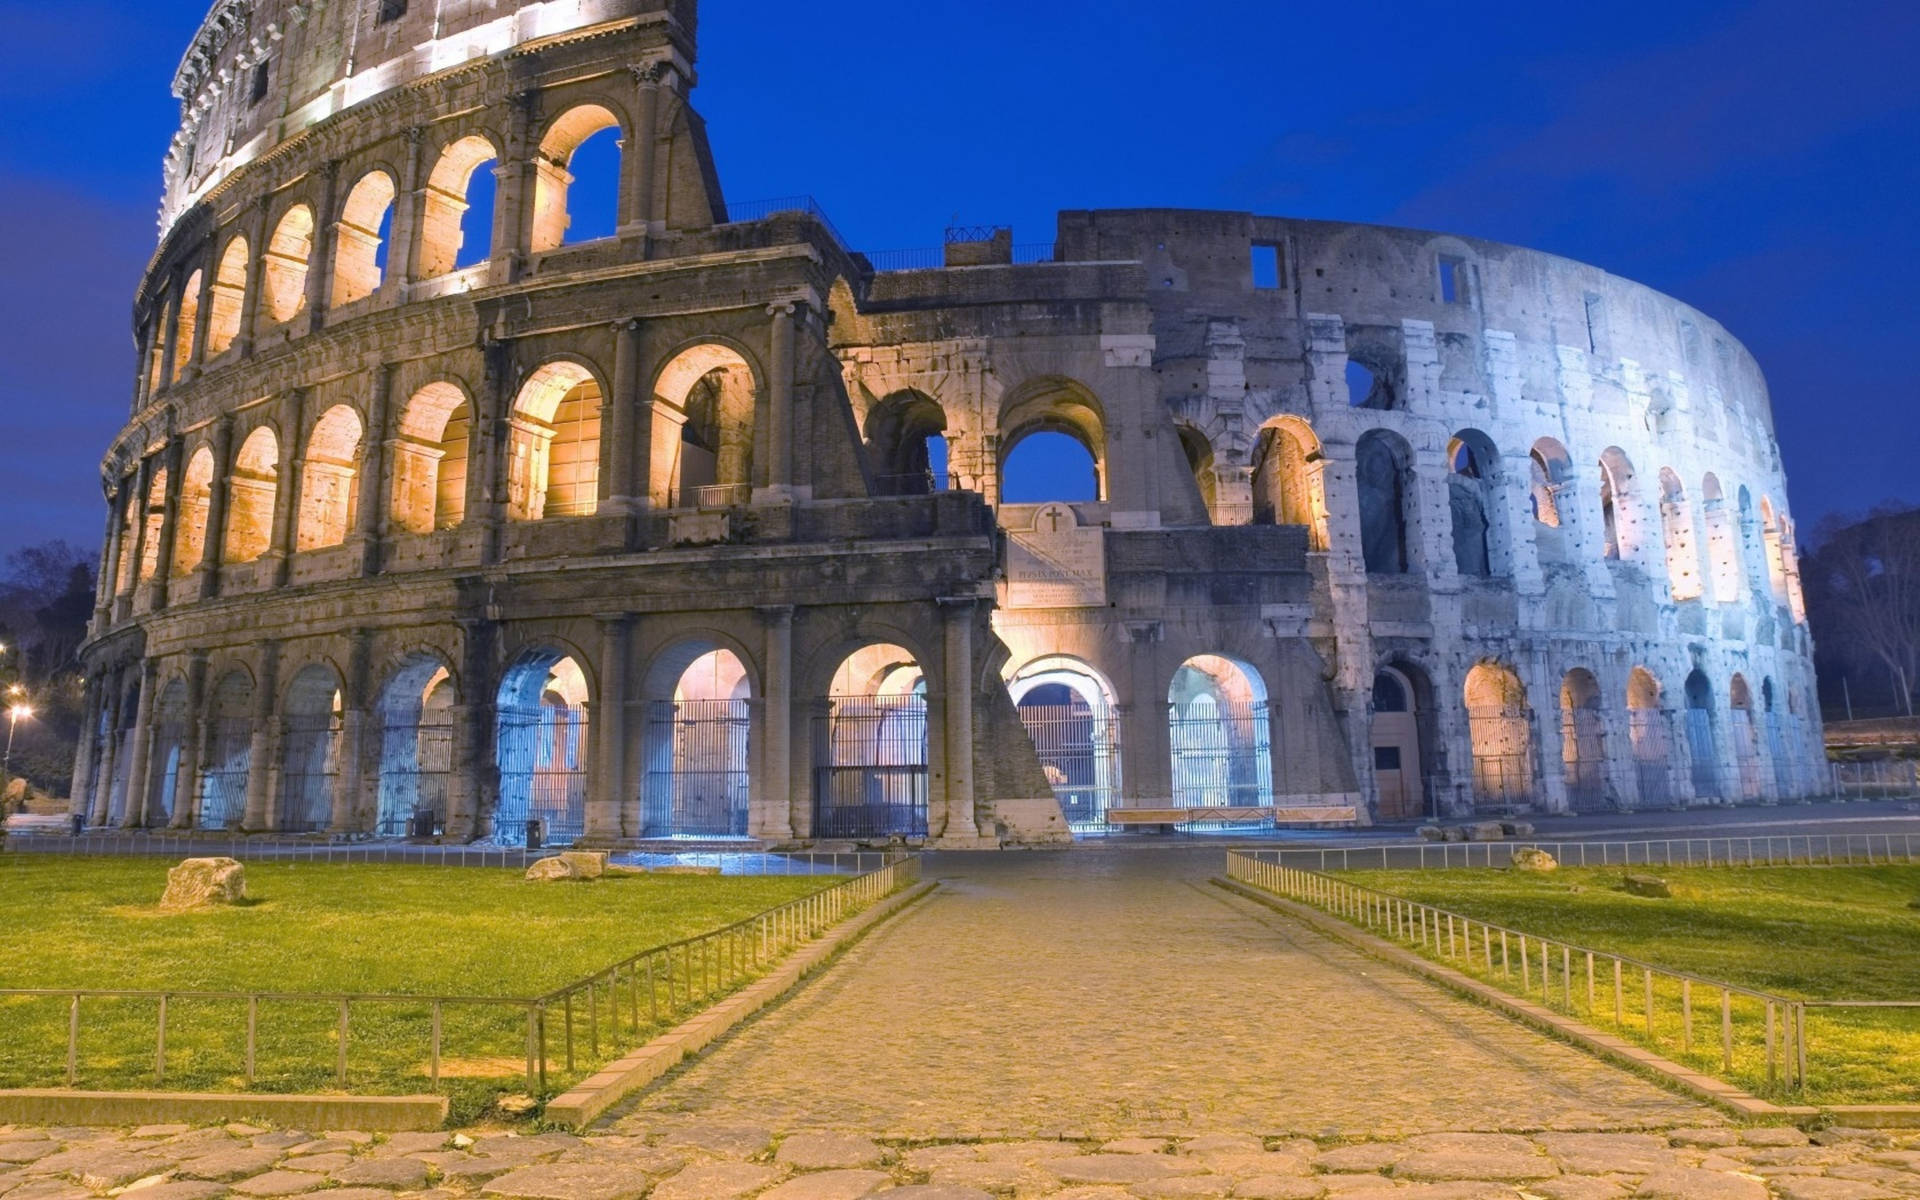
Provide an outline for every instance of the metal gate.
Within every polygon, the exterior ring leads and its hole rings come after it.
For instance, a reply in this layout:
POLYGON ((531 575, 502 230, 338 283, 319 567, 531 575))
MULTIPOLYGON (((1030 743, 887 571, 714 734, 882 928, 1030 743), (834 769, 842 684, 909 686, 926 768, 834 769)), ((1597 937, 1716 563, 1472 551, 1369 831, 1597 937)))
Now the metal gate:
POLYGON ((1508 812, 1532 806, 1534 777, 1531 757, 1531 729, 1527 712, 1506 707, 1468 709, 1474 788, 1474 807, 1476 811, 1508 812))
MULTIPOLYGON (((1169 715, 1173 807, 1194 809, 1263 807, 1272 806, 1270 719, 1267 704, 1222 704, 1202 696, 1189 704, 1185 713, 1173 706, 1169 715)), ((1193 824, 1206 824, 1204 814, 1197 814, 1193 824)))
POLYGON ((1744 801, 1759 800, 1763 793, 1763 780, 1759 752, 1758 732, 1749 709, 1733 709, 1731 730, 1738 790, 1737 799, 1744 801))
POLYGON ((1563 763, 1567 798, 1572 811, 1584 813, 1612 811, 1616 807, 1608 793, 1604 728, 1600 712, 1590 708, 1572 708, 1562 712, 1563 763))
POLYGON ((1020 705, 1018 710, 1070 830, 1077 832, 1096 832, 1106 829, 1106 814, 1116 793, 1119 757, 1118 724, 1109 716, 1097 714, 1084 704, 1077 706, 1055 705, 1020 705))
POLYGON ((339 767, 340 723, 332 714, 292 716, 286 719, 282 753, 283 829, 289 832, 309 832, 327 829, 332 824, 332 807, 339 767))
POLYGON ((928 833, 928 719, 925 698, 917 694, 904 698, 849 697, 832 699, 830 714, 814 720, 814 836, 840 838, 923 837, 928 833))
POLYGON ((1777 797, 1781 799, 1794 798, 1800 789, 1795 785, 1793 768, 1782 718, 1778 713, 1769 712, 1766 717, 1767 739, 1777 797))
POLYGON ((1677 800, 1672 782, 1672 760, 1666 715, 1658 710, 1629 709, 1629 728, 1634 760, 1638 803, 1641 807, 1671 806, 1677 800))
POLYGON ((584 711, 546 705, 530 707, 502 706, 498 718, 499 797, 493 820, 493 841, 505 845, 525 845, 528 821, 539 820, 545 845, 564 845, 577 840, 583 834, 587 780, 588 717, 584 711))
POLYGON ((1686 711, 1686 729, 1690 758, 1691 781, 1696 798, 1702 800, 1724 799, 1710 709, 1691 708, 1686 711))
POLYGON ((749 700, 704 700, 654 703, 649 708, 646 741, 648 760, 642 802, 644 836, 746 837, 749 826, 750 773, 748 757, 751 721, 749 700))
POLYGON ((244 819, 252 750, 252 722, 244 717, 216 719, 210 723, 206 761, 200 777, 198 807, 198 827, 207 830, 223 830, 238 827, 244 819))
POLYGON ((118 827, 122 824, 126 809, 133 741, 132 730, 123 729, 113 732, 113 772, 110 784, 107 824, 111 827, 118 827))
POLYGON ((378 732, 380 752, 375 835, 386 838, 407 837, 424 825, 431 833, 440 829, 448 810, 447 798, 452 766, 452 725, 444 721, 422 722, 401 718, 383 725, 378 732))
POLYGON ((157 728, 154 748, 150 758, 156 773, 150 784, 150 804, 146 823, 151 827, 161 827, 170 823, 176 805, 179 769, 186 746, 188 723, 183 717, 164 719, 157 728))

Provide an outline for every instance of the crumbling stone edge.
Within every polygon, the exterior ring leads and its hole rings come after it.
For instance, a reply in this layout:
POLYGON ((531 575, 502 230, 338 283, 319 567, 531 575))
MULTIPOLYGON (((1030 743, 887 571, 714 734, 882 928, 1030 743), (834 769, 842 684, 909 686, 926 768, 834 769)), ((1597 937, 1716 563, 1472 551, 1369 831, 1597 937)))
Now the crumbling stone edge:
POLYGON ((235 1121, 257 1122, 284 1128, 351 1129, 378 1132, 432 1131, 443 1128, 449 1116, 449 1098, 437 1095, 373 1096, 229 1093, 98 1091, 48 1088, 0 1090, 0 1124, 63 1126, 130 1126, 173 1123, 208 1124, 235 1121))
MULTIPOLYGON (((1819 1121, 1827 1110, 1812 1106, 1782 1106, 1763 1100, 1716 1078, 1702 1074, 1626 1040, 1449 968, 1316 910, 1232 880, 1214 878, 1214 885, 1284 914, 1379 961, 1427 979, 1469 999, 1539 1029, 1595 1055, 1624 1066, 1674 1090, 1700 1098, 1749 1123, 1777 1124, 1819 1121)), ((1847 1125, 1870 1124, 1871 1114, 1851 1106, 1845 1110, 1847 1125)))
POLYGON ((542 1118, 547 1125, 582 1130, 619 1102, 652 1083, 785 996, 877 926, 931 893, 938 885, 930 880, 890 896, 849 920, 814 943, 798 951, 766 975, 603 1068, 545 1106, 542 1118))

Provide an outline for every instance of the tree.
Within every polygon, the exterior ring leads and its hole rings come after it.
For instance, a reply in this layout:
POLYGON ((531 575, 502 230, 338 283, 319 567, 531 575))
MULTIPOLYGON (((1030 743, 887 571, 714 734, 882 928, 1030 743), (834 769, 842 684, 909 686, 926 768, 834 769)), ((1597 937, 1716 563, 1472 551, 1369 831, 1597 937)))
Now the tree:
POLYGON ((1913 693, 1920 680, 1920 508, 1881 507, 1864 519, 1828 518, 1818 530, 1819 547, 1808 563, 1809 607, 1825 656, 1852 665, 1874 664, 1885 669, 1894 686, 1896 706, 1913 717, 1913 693))
POLYGON ((10 552, 0 579, 0 638, 8 649, 0 658, 0 687, 21 683, 35 715, 18 726, 12 763, 15 774, 28 777, 36 786, 57 795, 66 791, 80 731, 84 693, 78 670, 77 652, 86 637, 95 595, 92 556, 69 543, 55 539, 10 552))

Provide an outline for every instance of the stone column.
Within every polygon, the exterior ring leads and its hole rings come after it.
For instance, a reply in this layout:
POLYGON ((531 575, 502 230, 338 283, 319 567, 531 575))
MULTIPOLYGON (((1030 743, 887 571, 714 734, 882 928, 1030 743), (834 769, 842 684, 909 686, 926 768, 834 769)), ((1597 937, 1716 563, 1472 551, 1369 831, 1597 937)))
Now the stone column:
POLYGON ((656 62, 630 67, 636 86, 636 108, 630 157, 632 198, 629 220, 634 231, 649 236, 653 231, 655 215, 654 206, 656 188, 659 96, 661 83, 668 69, 665 63, 656 62))
POLYGON ((792 840, 797 830, 809 827, 805 795, 796 793, 793 777, 793 632, 794 610, 791 606, 764 606, 755 611, 765 629, 762 728, 758 742, 758 778, 750 831, 755 837, 774 842, 792 840))
MULTIPOLYGON (((201 287, 196 302, 197 317, 185 378, 190 379, 197 374, 206 361, 206 351, 212 312, 212 295, 218 268, 218 259, 210 259, 201 270, 201 287)), ((210 243, 209 250, 217 250, 217 246, 210 243)))
POLYGON ((111 628, 120 557, 123 551, 122 540, 124 525, 123 505, 127 489, 124 479, 117 487, 108 490, 108 523, 97 586, 93 628, 96 636, 111 628))
POLYGON ((220 570, 225 551, 227 516, 232 466, 233 416, 226 413, 214 425, 209 443, 213 464, 202 560, 194 569, 190 593, 203 600, 216 596, 219 591, 220 570))
POLYGON ((449 714, 452 725, 452 764, 445 829, 448 841, 472 841, 482 830, 481 813, 490 813, 498 792, 498 766, 494 748, 494 706, 496 681, 492 665, 495 624, 490 621, 468 617, 459 619, 463 637, 460 679, 460 702, 449 714))
POLYGON ((636 806, 632 804, 627 783, 628 706, 627 701, 632 624, 632 614, 621 612, 596 614, 601 632, 598 708, 590 733, 599 751, 593 755, 596 778, 590 787, 585 817, 585 837, 594 842, 607 842, 636 834, 631 815, 636 806))
POLYGON ((297 516, 303 482, 305 443, 303 393, 296 391, 287 395, 280 403, 280 425, 282 436, 280 472, 276 481, 273 525, 269 547, 261 557, 266 563, 271 587, 284 587, 288 582, 297 529, 297 516))
POLYGON ((273 761, 279 742, 274 727, 278 719, 278 663, 281 647, 280 641, 269 639, 261 643, 259 672, 253 699, 253 718, 245 808, 241 829, 250 832, 264 831, 276 825, 274 785, 278 775, 277 764, 273 761))
POLYGON ((946 772, 946 812, 940 837, 965 844, 978 837, 974 788, 974 745, 975 737, 972 639, 976 601, 972 596, 940 600, 944 638, 943 676, 945 705, 943 738, 946 772))
POLYGON ((241 302, 240 325, 234 344, 241 359, 251 355, 264 284, 264 263, 269 231, 266 223, 272 196, 268 194, 259 197, 246 231, 249 252, 241 302))
POLYGON ((107 688, 106 705, 105 738, 100 752, 98 774, 94 781, 94 792, 88 824, 93 827, 105 827, 109 815, 112 789, 120 738, 121 711, 124 701, 124 691, 118 671, 113 671, 104 682, 107 688))
POLYGON ((70 792, 70 811, 84 819, 88 816, 91 804, 94 764, 100 752, 99 740, 100 710, 102 699, 99 680, 89 677, 84 686, 82 713, 82 724, 77 742, 75 761, 70 792))
POLYGON ((161 311, 164 319, 155 323, 156 335, 160 340, 159 348, 160 366, 155 391, 165 391, 173 385, 176 366, 177 330, 180 317, 183 281, 176 276, 165 290, 171 298, 161 311))
POLYGON ((795 303, 783 302, 767 306, 771 322, 766 405, 767 485, 751 498, 754 504, 789 503, 793 500, 793 448, 792 443, 795 303))
POLYGON ((1122 727, 1123 783, 1126 804, 1143 807, 1164 807, 1171 804, 1172 790, 1171 752, 1166 689, 1160 668, 1159 649, 1164 637, 1163 623, 1155 620, 1123 621, 1120 633, 1128 644, 1128 695, 1116 708, 1116 718, 1122 727))
POLYGON ((208 654, 202 649, 189 654, 186 698, 187 730, 184 734, 176 777, 174 810, 169 824, 176 829, 191 829, 197 824, 199 797, 198 788, 208 744, 211 724, 205 715, 208 654))
POLYGON ((356 481, 356 505, 354 527, 350 539, 353 554, 358 558, 358 573, 365 577, 377 574, 381 568, 387 497, 386 449, 388 445, 388 416, 394 369, 391 364, 380 363, 370 371, 366 405, 366 430, 363 437, 360 473, 356 481))
POLYGON ((305 282, 306 332, 313 333, 323 328, 331 290, 334 250, 337 240, 337 191, 340 160, 325 161, 319 169, 321 184, 314 215, 314 234, 305 282))
POLYGON ((628 318, 613 324, 616 352, 611 392, 604 407, 603 431, 609 442, 608 471, 602 486, 602 512, 615 515, 628 515, 646 508, 644 483, 636 486, 636 463, 641 440, 637 432, 642 428, 639 389, 639 321, 628 318))
POLYGON ((183 487, 183 442, 176 436, 170 439, 161 455, 167 475, 162 517, 156 555, 156 568, 150 584, 149 607, 154 610, 164 609, 169 602, 183 487))
POLYGON ((368 823, 363 821, 366 772, 368 712, 370 705, 372 632, 363 628, 354 631, 342 696, 342 726, 331 807, 329 831, 337 835, 367 831, 368 823))
POLYGON ((141 662, 139 690, 131 739, 129 768, 127 776, 127 791, 120 823, 122 828, 138 828, 145 825, 151 789, 148 775, 153 736, 152 721, 158 675, 158 660, 147 658, 141 662))
POLYGON ((422 169, 423 144, 427 131, 424 126, 410 126, 405 131, 407 149, 398 186, 389 241, 389 253, 381 292, 404 300, 414 279, 426 193, 422 169))
POLYGON ((132 547, 125 547, 123 536, 122 553, 130 553, 126 573, 128 584, 126 591, 116 595, 116 613, 121 620, 131 615, 133 598, 141 585, 140 573, 144 562, 154 460, 152 456, 142 458, 134 478, 133 494, 127 499, 135 518, 132 547))
POLYGON ((481 562, 497 562, 501 551, 502 529, 506 516, 507 439, 511 428, 508 419, 514 385, 511 342, 489 342, 486 347, 488 374, 482 393, 475 397, 474 419, 470 431, 469 470, 467 485, 466 521, 478 530, 481 562))
POLYGON ((526 230, 529 226, 528 216, 533 200, 534 149, 528 143, 532 112, 538 94, 532 91, 522 91, 510 97, 505 143, 496 172, 497 187, 489 283, 495 285, 515 282, 520 276, 527 258, 526 230))

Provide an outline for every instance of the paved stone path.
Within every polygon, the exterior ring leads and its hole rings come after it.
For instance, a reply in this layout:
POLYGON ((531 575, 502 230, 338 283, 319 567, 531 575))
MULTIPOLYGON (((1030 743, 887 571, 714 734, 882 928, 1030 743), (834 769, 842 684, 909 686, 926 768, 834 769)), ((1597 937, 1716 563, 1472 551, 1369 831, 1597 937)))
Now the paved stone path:
POLYGON ((1081 852, 937 859, 930 874, 946 876, 934 897, 861 942, 828 974, 650 1094, 616 1128, 641 1132, 660 1113, 685 1112, 713 1121, 791 1128, 832 1127, 905 1138, 1166 1135, 1227 1130, 1261 1135, 1380 1136, 1443 1130, 1620 1129, 1715 1121, 1714 1112, 1373 961, 1205 882, 1219 867, 1218 852, 1081 852))

